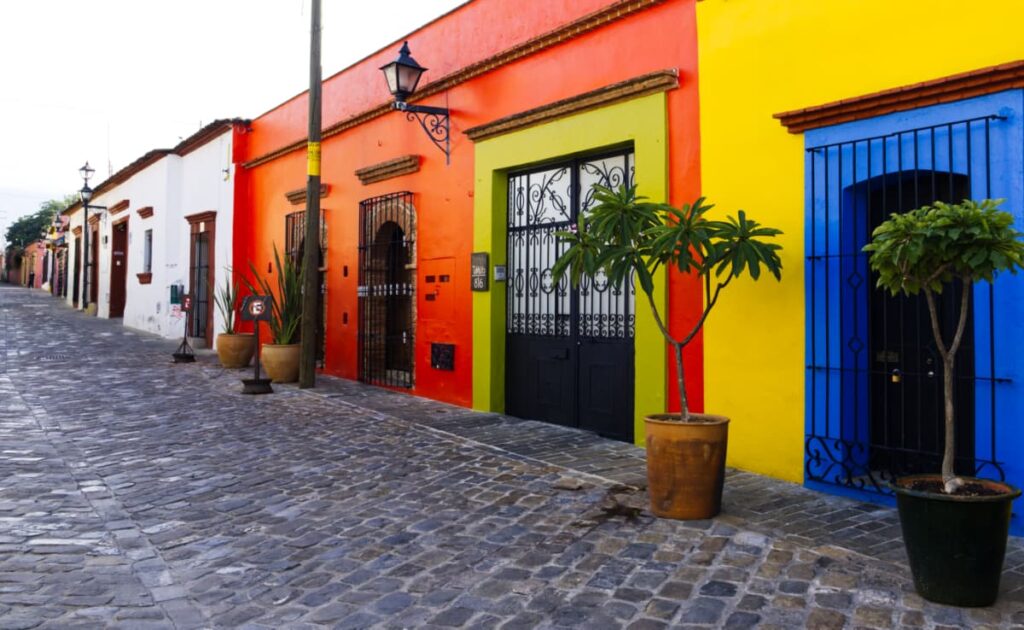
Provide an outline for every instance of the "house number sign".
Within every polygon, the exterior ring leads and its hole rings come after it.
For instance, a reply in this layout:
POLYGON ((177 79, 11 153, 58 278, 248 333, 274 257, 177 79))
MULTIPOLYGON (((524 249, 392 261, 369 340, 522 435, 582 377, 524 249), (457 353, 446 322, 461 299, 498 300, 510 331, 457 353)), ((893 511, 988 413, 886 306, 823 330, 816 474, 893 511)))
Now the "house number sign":
POLYGON ((471 253, 471 291, 487 291, 489 288, 489 254, 485 252, 471 253))
POLYGON ((248 296, 244 298, 241 313, 242 319, 249 321, 269 321, 271 317, 272 296, 248 296))

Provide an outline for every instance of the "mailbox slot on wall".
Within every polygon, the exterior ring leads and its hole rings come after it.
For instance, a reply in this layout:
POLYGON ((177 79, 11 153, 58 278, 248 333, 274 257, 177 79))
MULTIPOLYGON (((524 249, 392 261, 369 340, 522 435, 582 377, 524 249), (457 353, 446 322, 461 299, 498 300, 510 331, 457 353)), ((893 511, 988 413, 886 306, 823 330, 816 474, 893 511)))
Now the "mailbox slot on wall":
POLYGON ((431 343, 431 367, 439 370, 454 371, 454 360, 455 344, 431 343))

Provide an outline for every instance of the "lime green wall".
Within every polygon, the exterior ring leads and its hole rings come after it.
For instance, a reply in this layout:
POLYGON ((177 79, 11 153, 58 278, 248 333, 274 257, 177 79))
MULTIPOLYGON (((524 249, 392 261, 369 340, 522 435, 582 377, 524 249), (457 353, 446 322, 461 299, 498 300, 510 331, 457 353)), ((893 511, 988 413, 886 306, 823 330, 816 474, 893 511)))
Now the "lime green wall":
MULTIPOLYGON (((490 252, 492 264, 506 264, 506 207, 507 173, 509 169, 573 154, 631 142, 634 146, 638 193, 659 201, 668 200, 668 164, 666 94, 658 93, 479 142, 475 149, 474 252, 490 252)), ((490 291, 473 293, 473 407, 482 410, 504 412, 506 292, 504 283, 492 282, 490 291)), ((637 297, 635 351, 635 389, 634 434, 638 443, 643 443, 643 414, 666 409, 665 383, 666 379, 665 345, 642 296, 637 297)), ((665 304, 665 275, 662 271, 656 282, 658 304, 665 304)))
POLYGON ((706 0, 697 3, 702 193, 728 213, 742 207, 755 219, 786 231, 781 240, 785 270, 781 285, 772 280, 734 282, 728 289, 705 326, 705 409, 731 417, 729 465, 796 481, 803 478, 805 344, 804 231, 804 136, 789 133, 771 115, 1024 58, 1024 40, 1019 32, 1024 20, 1024 3, 1020 0, 987 0, 981 3, 950 0, 706 0))

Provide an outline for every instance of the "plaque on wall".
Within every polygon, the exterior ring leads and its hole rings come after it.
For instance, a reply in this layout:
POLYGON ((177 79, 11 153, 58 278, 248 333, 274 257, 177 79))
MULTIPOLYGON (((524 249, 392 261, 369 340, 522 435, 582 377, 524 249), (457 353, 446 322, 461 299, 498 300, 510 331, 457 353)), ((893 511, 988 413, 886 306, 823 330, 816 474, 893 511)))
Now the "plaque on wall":
POLYGON ((471 253, 471 291, 487 291, 489 288, 489 254, 486 252, 471 253))

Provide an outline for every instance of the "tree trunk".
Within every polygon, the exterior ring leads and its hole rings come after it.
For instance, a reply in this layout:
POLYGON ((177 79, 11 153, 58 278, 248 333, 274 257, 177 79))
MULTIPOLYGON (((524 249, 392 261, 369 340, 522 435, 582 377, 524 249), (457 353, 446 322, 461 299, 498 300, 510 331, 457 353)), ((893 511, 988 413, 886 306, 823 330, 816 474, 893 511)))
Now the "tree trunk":
POLYGON ((967 320, 970 294, 972 283, 969 277, 961 277, 963 287, 958 322, 954 336, 948 347, 944 343, 933 292, 926 285, 924 292, 929 312, 934 339, 943 361, 944 401, 944 417, 945 439, 942 466, 942 476, 945 493, 951 494, 964 483, 956 477, 954 469, 955 459, 955 417, 954 400, 955 386, 954 377, 955 357, 961 343, 967 320))
POLYGON ((955 356, 952 352, 944 358, 943 365, 944 387, 944 410, 945 440, 942 464, 942 477, 948 493, 950 485, 956 478, 954 470, 955 446, 955 422, 954 399, 954 374, 955 356))
POLYGON ((685 388, 684 367, 682 357, 682 344, 672 343, 677 371, 677 385, 679 393, 681 406, 680 411, 681 420, 685 422, 690 421, 690 416, 685 388))

